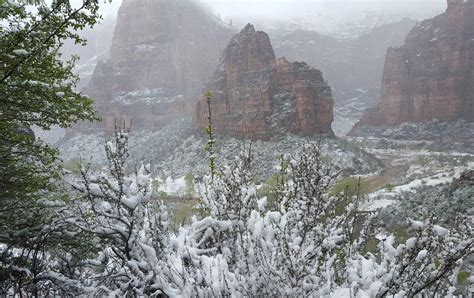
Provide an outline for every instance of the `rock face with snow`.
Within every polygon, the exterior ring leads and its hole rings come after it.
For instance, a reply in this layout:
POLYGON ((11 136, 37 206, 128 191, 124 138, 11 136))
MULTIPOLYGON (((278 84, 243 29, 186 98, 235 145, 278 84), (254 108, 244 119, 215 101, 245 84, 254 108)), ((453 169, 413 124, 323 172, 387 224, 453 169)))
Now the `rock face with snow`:
POLYGON ((220 20, 194 2, 185 0, 124 0, 118 12, 117 22, 110 51, 110 58, 107 62, 98 63, 89 84, 83 91, 95 100, 97 108, 102 114, 107 129, 117 120, 126 122, 133 121, 134 129, 155 129, 160 127, 160 122, 166 122, 166 116, 174 117, 178 114, 191 114, 192 108, 190 102, 201 89, 205 81, 209 79, 218 62, 222 50, 234 31, 223 25, 220 20))
POLYGON ((367 111, 362 119, 357 123, 355 127, 387 125, 394 126, 406 122, 421 122, 433 119, 444 121, 453 121, 461 119, 468 121, 474 121, 474 0, 448 0, 448 7, 446 12, 432 19, 426 20, 417 25, 409 34, 406 39, 405 45, 400 48, 392 48, 388 50, 382 84, 381 98, 378 106, 367 111))
MULTIPOLYGON (((205 88, 213 93, 211 104, 212 121, 215 130, 224 134, 255 139, 269 139, 277 134, 289 132, 296 134, 312 135, 321 133, 332 135, 331 124, 333 120, 333 100, 330 86, 324 81, 321 71, 310 67, 306 63, 298 62, 289 62, 284 58, 276 59, 269 37, 265 32, 255 31, 253 25, 248 24, 241 32, 233 37, 224 52, 219 65, 210 84, 205 88)), ((201 98, 196 105, 193 122, 196 128, 203 129, 208 125, 208 108, 205 100, 201 98)))

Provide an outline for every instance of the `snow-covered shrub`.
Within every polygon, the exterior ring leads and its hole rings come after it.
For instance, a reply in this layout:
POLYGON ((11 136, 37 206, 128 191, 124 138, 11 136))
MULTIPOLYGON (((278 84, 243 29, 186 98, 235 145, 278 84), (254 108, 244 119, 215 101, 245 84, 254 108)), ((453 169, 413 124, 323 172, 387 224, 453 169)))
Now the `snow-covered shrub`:
MULTIPOLYGON (((244 278, 251 272, 247 263, 242 263, 243 258, 248 257, 249 242, 251 242, 249 231, 250 223, 262 202, 257 200, 256 188, 254 182, 254 176, 251 172, 251 156, 248 150, 236 158, 234 166, 223 166, 214 178, 208 177, 200 189, 201 197, 201 212, 209 215, 199 220, 195 218, 190 226, 185 228, 180 231, 183 237, 187 238, 188 246, 193 246, 194 257, 187 252, 185 258, 190 258, 189 262, 194 264, 191 268, 200 268, 194 263, 201 264, 218 261, 229 273, 219 272, 215 274, 221 274, 222 278, 231 279, 232 283, 228 280, 222 280, 222 285, 210 287, 222 295, 226 295, 233 292, 246 282, 236 281, 235 278, 244 278), (237 277, 233 274, 238 271, 237 277)), ((205 283, 212 285, 216 280, 210 279, 205 283)), ((204 290, 199 288, 198 293, 204 290)))
MULTIPOLYGON (((248 151, 240 156, 233 167, 224 166, 216 177, 201 189, 203 208, 209 215, 201 220, 196 220, 188 227, 181 230, 182 235, 195 250, 196 254, 188 257, 196 268, 199 258, 205 258, 209 263, 209 258, 219 258, 222 269, 220 275, 223 281, 219 288, 221 294, 237 293, 249 295, 294 295, 329 294, 340 283, 344 281, 346 258, 364 242, 359 240, 365 238, 356 236, 357 207, 344 197, 331 197, 328 192, 337 173, 328 159, 322 156, 319 145, 308 145, 296 155, 283 157, 281 162, 280 177, 275 190, 277 201, 270 207, 265 197, 258 197, 251 168, 251 156, 248 151)), ((357 235, 361 235, 360 228, 357 235)))
POLYGON ((105 147, 108 163, 107 172, 91 172, 88 167, 81 168, 81 179, 72 179, 71 185, 78 194, 78 198, 74 203, 74 208, 65 209, 62 213, 66 222, 102 240, 102 244, 106 246, 95 261, 98 266, 94 266, 84 273, 92 273, 88 278, 89 286, 83 290, 106 294, 123 295, 127 294, 142 295, 154 295, 163 293, 168 283, 162 281, 163 271, 166 267, 167 245, 169 241, 168 218, 166 210, 158 201, 152 200, 151 193, 152 188, 150 174, 147 167, 143 166, 131 174, 127 174, 125 166, 128 155, 128 131, 116 131, 114 141, 108 142, 105 147))
POLYGON ((410 219, 410 231, 414 235, 403 243, 397 245, 394 236, 382 236, 378 254, 359 255, 351 260, 347 269, 349 274, 347 284, 351 286, 352 293, 379 297, 394 295, 398 297, 411 297, 422 294, 431 296, 440 295, 444 296, 451 295, 455 292, 457 284, 457 278, 463 259, 474 252, 472 237, 472 226, 468 221, 459 220, 457 229, 451 231, 433 223, 431 218, 423 222, 410 219))
POLYGON ((472 232, 467 224, 458 231, 450 231, 428 221, 424 223, 412 221, 414 236, 403 244, 397 245, 393 236, 386 236, 380 243, 377 253, 366 253, 364 248, 372 230, 370 222, 372 215, 358 211, 358 198, 336 197, 329 195, 329 190, 336 175, 329 161, 323 157, 317 145, 308 145, 295 155, 284 157, 281 163, 281 174, 275 190, 277 201, 275 206, 270 207, 264 198, 259 197, 253 182, 249 156, 245 155, 237 160, 235 168, 223 167, 221 174, 202 190, 203 202, 210 214, 203 219, 195 219, 191 225, 182 229, 180 235, 181 250, 187 247, 183 254, 192 269, 185 271, 191 280, 200 282, 189 285, 195 293, 208 293, 206 289, 221 295, 331 296, 338 295, 372 296, 447 293, 455 291, 457 273, 464 257, 472 254, 472 232))
POLYGON ((284 157, 281 164, 282 178, 277 188, 278 212, 267 212, 264 216, 264 229, 269 238, 262 246, 262 258, 273 260, 264 264, 265 269, 269 274, 267 283, 275 285, 272 291, 267 293, 279 295, 308 295, 312 293, 329 294, 334 286, 341 281, 344 265, 346 255, 350 253, 351 244, 356 214, 356 206, 343 196, 337 197, 328 195, 329 190, 338 174, 329 160, 323 157, 320 144, 307 145, 295 155, 284 157))
POLYGON ((257 192, 250 151, 244 151, 231 166, 222 166, 200 185, 201 206, 199 214, 175 233, 168 229, 168 217, 164 206, 151 198, 151 181, 146 166, 130 174, 125 171, 128 137, 127 132, 117 132, 115 141, 107 143, 106 150, 109 162, 108 173, 94 172, 84 168, 81 172, 81 178, 72 179, 71 183, 80 197, 61 210, 62 220, 78 231, 91 235, 101 249, 96 258, 85 259, 75 267, 75 273, 63 278, 63 284, 76 285, 76 293, 95 295, 155 295, 208 297, 213 296, 338 296, 374 297, 387 295, 448 294, 455 291, 457 273, 464 258, 473 253, 472 226, 467 222, 459 222, 456 230, 448 230, 437 225, 432 221, 410 221, 412 237, 400 245, 393 236, 382 236, 384 231, 376 231, 372 224, 373 215, 358 209, 359 195, 348 192, 336 195, 330 191, 338 172, 321 152, 321 144, 307 144, 297 154, 282 156, 271 203, 257 192), (378 251, 366 252, 366 243, 377 234, 379 238, 378 251))

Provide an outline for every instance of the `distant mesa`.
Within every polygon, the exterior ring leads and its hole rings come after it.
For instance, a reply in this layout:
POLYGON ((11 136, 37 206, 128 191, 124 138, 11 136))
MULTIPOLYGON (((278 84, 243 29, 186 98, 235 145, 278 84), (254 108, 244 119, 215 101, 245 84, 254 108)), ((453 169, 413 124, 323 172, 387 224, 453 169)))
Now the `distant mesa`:
MULTIPOLYGON (((224 51, 217 68, 211 81, 204 89, 212 92, 213 96, 211 103, 212 123, 216 132, 232 136, 266 140, 283 133, 289 133, 307 135, 327 134, 333 136, 331 125, 333 121, 333 99, 330 86, 326 83, 321 72, 302 62, 290 62, 283 58, 276 59, 269 37, 265 32, 256 31, 253 25, 249 24, 231 39, 224 51)), ((194 128, 201 130, 208 126, 208 109, 206 101, 202 98, 197 102, 193 117, 194 128)))
POLYGON ((103 119, 102 125, 108 130, 113 129, 116 121, 128 123, 133 122, 133 130, 143 129, 157 130, 174 118, 180 115, 192 115, 193 100, 200 91, 204 83, 211 77, 226 43, 235 32, 224 24, 216 17, 193 1, 183 0, 162 0, 158 1, 140 0, 124 0, 118 12, 117 21, 110 51, 110 57, 108 61, 98 63, 90 81, 84 92, 95 100, 95 104, 103 119))
POLYGON ((353 129, 353 133, 359 128, 370 126, 396 126, 405 122, 417 123, 435 119, 448 122, 463 119, 469 122, 474 122, 474 0, 448 0, 447 12, 434 18, 423 21, 410 31, 403 46, 399 48, 390 48, 387 53, 382 83, 381 99, 377 107, 366 111, 362 118, 353 129))

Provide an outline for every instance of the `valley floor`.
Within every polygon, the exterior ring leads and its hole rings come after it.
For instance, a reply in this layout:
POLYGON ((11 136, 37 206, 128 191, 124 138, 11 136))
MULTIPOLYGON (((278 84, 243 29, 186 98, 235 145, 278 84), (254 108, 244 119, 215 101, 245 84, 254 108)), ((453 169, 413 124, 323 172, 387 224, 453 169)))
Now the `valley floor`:
POLYGON ((438 151, 425 148, 426 144, 430 144, 433 142, 427 140, 411 141, 390 140, 391 145, 390 149, 379 145, 387 143, 387 139, 381 138, 351 138, 350 141, 360 145, 366 151, 375 155, 383 163, 383 168, 378 174, 362 178, 366 185, 367 202, 364 203, 362 207, 366 210, 373 210, 386 207, 396 202, 395 197, 405 192, 416 192, 416 189, 423 186, 428 186, 447 185, 460 176, 465 171, 474 170, 474 154, 450 150, 438 151))

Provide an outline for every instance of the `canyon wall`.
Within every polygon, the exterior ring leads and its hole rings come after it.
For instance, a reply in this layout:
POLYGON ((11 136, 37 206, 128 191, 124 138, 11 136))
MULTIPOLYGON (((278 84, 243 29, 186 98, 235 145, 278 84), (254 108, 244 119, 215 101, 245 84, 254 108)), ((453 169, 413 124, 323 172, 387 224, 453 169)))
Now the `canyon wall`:
POLYGON ((474 121, 474 0, 448 0, 448 6, 446 12, 432 19, 423 21, 410 31, 403 46, 399 48, 389 48, 386 57, 379 106, 366 111, 362 119, 356 124, 355 128, 367 126, 394 126, 406 122, 422 122, 436 119, 442 121, 455 121, 461 119, 468 121, 474 121))
POLYGON ((191 115, 193 107, 192 101, 205 83, 211 76, 218 62, 221 53, 234 31, 205 9, 194 2, 185 0, 124 0, 118 12, 117 21, 110 51, 110 59, 98 63, 88 85, 83 92, 94 99, 96 108, 102 117, 106 130, 112 130, 115 122, 131 124, 135 130, 145 129, 154 130, 159 129, 163 124, 179 115, 191 115))

